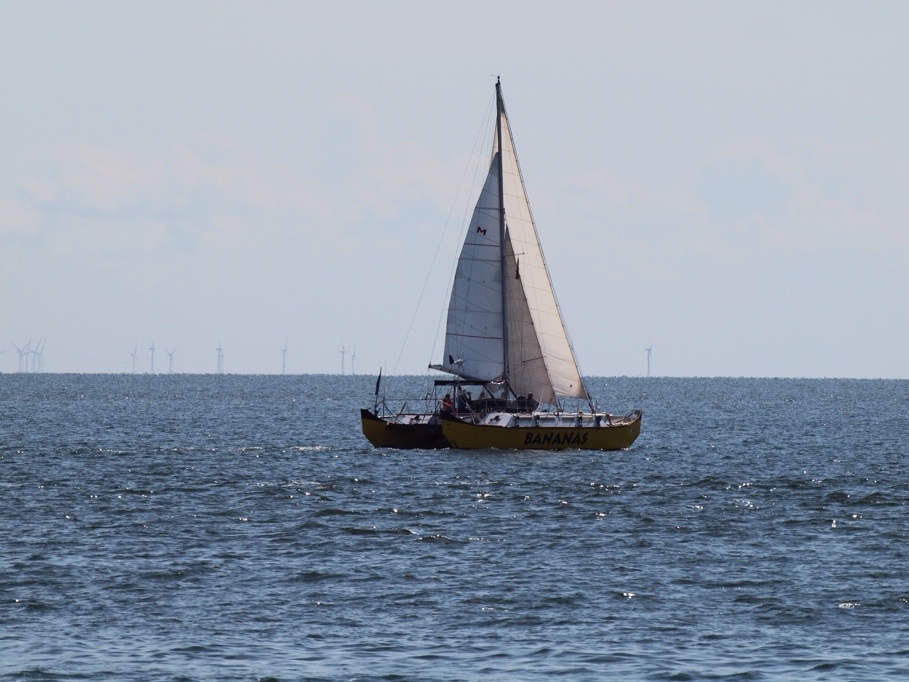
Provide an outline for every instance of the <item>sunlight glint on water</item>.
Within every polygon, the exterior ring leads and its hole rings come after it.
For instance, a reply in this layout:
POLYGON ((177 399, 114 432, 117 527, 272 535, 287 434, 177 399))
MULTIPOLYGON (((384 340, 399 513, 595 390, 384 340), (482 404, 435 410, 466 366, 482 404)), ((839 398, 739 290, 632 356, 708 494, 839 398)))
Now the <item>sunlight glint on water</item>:
MULTIPOLYGON (((452 678, 534 679, 547 677, 689 679, 726 676, 873 679, 907 674, 909 491, 907 381, 694 379, 593 379, 600 404, 615 412, 644 408, 643 434, 630 451, 612 452, 375 451, 359 433, 358 407, 371 404, 375 377, 328 377, 1 375, 0 385, 0 679, 241 679, 452 678)), ((425 393, 421 379, 395 379, 389 389, 400 395, 425 393)))

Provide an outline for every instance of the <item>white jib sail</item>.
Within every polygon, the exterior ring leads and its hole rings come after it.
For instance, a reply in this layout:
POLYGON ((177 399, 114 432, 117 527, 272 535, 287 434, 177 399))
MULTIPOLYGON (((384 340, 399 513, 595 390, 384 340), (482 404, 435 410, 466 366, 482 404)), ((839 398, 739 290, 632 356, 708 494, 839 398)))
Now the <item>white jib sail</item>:
POLYGON ((509 123, 503 104, 501 113, 503 137, 501 149, 504 203, 509 242, 515 261, 515 272, 505 274, 506 278, 512 278, 523 293, 529 320, 522 320, 516 329, 512 318, 523 312, 523 306, 515 304, 510 295, 509 306, 509 381, 517 393, 524 395, 532 391, 540 402, 552 402, 552 397, 538 392, 547 388, 541 381, 539 366, 541 360, 549 381, 549 388, 557 396, 586 398, 587 395, 554 293, 533 220, 518 162, 509 123), (527 338, 532 333, 536 338, 536 344, 529 343, 527 338))
POLYGON ((516 394, 522 396, 533 394, 534 399, 542 403, 551 404, 555 401, 555 392, 546 367, 542 350, 537 336, 527 298, 524 292, 521 271, 521 259, 515 255, 509 232, 506 232, 505 274, 507 309, 509 383, 516 394))

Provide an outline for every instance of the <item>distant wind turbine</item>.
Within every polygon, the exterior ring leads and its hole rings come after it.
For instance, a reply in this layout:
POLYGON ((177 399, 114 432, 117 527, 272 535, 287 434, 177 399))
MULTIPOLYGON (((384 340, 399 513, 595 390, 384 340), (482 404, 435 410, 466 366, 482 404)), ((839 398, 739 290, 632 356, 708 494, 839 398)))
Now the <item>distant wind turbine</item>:
POLYGON ((151 370, 151 374, 155 373, 154 363, 155 347, 154 343, 152 340, 152 344, 149 349, 150 351, 151 362, 150 365, 151 370))
POLYGON ((168 354, 169 358, 169 374, 173 374, 173 364, 174 354, 176 350, 176 345, 173 350, 169 352, 165 351, 168 354))
POLYGON ((221 347, 220 340, 218 340, 218 345, 216 349, 217 353, 217 374, 224 374, 223 363, 223 348, 221 347))
POLYGON ((131 354, 132 362, 132 373, 135 374, 137 370, 137 345, 135 345, 133 353, 131 354))
POLYGON ((345 375, 345 350, 344 345, 342 340, 340 352, 341 358, 341 375, 345 375))
POLYGON ((41 339, 33 353, 33 371, 42 372, 44 368, 43 348, 44 350, 45 339, 41 339))
POLYGON ((351 374, 354 375, 356 374, 355 367, 356 353, 355 349, 351 355, 351 374))
POLYGON ((645 349, 647 355, 647 377, 651 377, 651 360, 652 346, 645 349))
POLYGON ((13 343, 14 348, 17 350, 18 358, 18 372, 22 372, 27 371, 27 352, 24 347, 20 348, 20 347, 13 343), (26 358, 24 362, 23 358, 26 358))
POLYGON ((28 342, 23 349, 23 371, 27 373, 29 370, 29 360, 31 353, 32 340, 31 336, 28 342))
POLYGON ((282 353, 282 375, 286 374, 286 360, 288 347, 287 349, 287 342, 284 347, 281 351, 282 353))

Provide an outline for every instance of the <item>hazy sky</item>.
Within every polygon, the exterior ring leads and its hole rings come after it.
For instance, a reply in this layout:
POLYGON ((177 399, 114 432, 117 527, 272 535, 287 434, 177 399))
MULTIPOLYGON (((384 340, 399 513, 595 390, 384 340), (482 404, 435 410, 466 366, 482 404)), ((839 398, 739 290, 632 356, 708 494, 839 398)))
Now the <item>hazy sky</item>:
POLYGON ((643 375, 647 346, 653 345, 653 374, 674 376, 909 377, 909 225, 909 4, 902 2, 66 2, 1 2, 0 10, 0 342, 0 372, 17 370, 16 345, 45 340, 45 371, 131 372, 131 352, 138 347, 139 371, 148 372, 152 341, 161 372, 173 347, 175 372, 214 372, 220 340, 229 373, 280 373, 283 345, 291 373, 339 372, 341 343, 356 354, 356 373, 419 373, 442 356, 441 326, 452 268, 482 173, 475 179, 477 152, 488 149, 495 76, 500 75, 525 180, 559 301, 584 373, 595 375, 643 375))

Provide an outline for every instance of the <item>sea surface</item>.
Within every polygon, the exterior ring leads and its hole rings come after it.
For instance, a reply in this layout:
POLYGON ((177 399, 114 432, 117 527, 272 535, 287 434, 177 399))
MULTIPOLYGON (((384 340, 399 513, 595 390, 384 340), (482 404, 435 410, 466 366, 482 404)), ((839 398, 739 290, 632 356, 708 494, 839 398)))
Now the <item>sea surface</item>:
MULTIPOLYGON (((374 376, 0 375, 0 680, 598 680, 872 680, 909 678, 909 381, 614 378, 590 380, 601 406, 615 413, 644 408, 643 434, 630 450, 615 452, 392 451, 373 448, 360 434, 358 408, 373 404, 374 376)), ((393 395, 425 394, 425 378, 396 378, 388 388, 393 395)))

